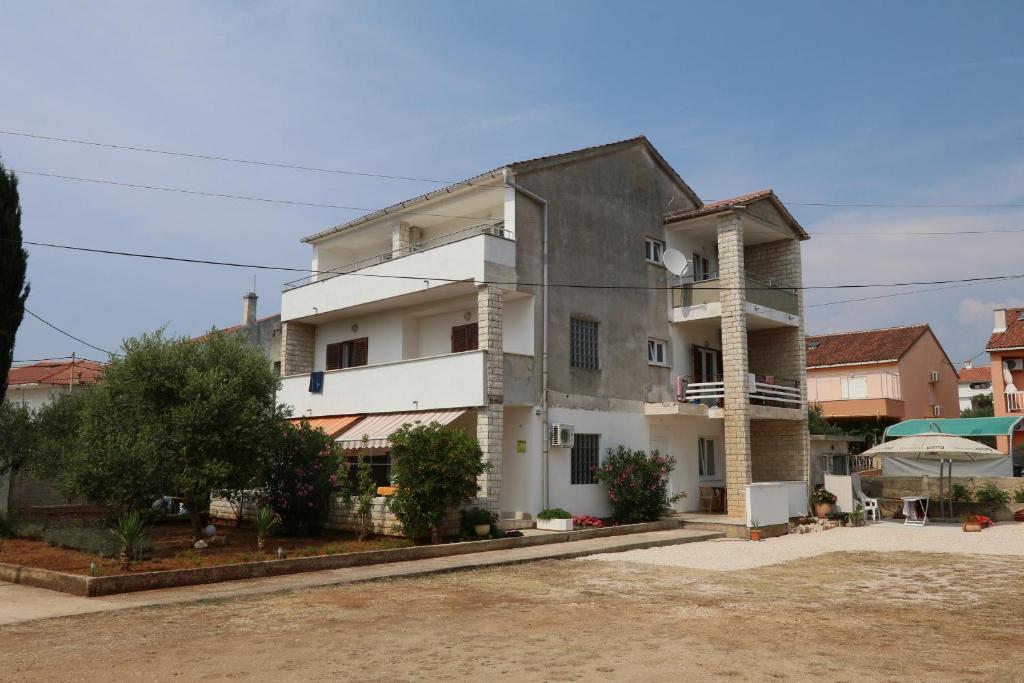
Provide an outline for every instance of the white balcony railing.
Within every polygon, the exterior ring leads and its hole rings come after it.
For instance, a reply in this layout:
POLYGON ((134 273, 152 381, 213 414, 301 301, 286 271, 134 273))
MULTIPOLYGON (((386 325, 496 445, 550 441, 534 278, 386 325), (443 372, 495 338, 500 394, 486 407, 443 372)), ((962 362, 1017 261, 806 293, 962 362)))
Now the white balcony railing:
MULTIPOLYGON (((702 403, 709 406, 721 406, 725 395, 725 381, 686 381, 681 377, 677 377, 674 385, 645 385, 645 394, 648 402, 665 402, 670 401, 696 403, 702 403)), ((747 393, 751 404, 791 408, 800 408, 803 402, 798 381, 751 374, 749 376, 747 393)))
POLYGON ((690 383, 686 384, 685 397, 686 401, 699 401, 724 399, 725 395, 725 386, 723 381, 713 381, 711 382, 698 382, 690 383))
POLYGON ((1024 391, 1017 391, 1015 392, 1006 392, 1006 410, 1011 413, 1016 412, 1024 412, 1024 391))
POLYGON ((310 374, 283 377, 277 401, 291 406, 293 416, 343 415, 457 408, 485 405, 485 351, 466 352, 324 372, 322 392, 310 393, 310 374))
POLYGON ((773 382, 758 381, 755 376, 751 374, 749 385, 749 394, 751 401, 765 405, 771 405, 788 408, 799 408, 802 402, 800 386, 790 386, 773 382))

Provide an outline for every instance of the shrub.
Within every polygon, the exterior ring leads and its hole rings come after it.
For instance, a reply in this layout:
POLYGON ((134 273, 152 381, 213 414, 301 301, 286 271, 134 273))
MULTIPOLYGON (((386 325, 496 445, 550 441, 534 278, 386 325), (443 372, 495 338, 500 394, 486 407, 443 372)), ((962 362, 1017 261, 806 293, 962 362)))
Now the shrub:
POLYGON ((407 424, 391 435, 392 475, 396 490, 388 499, 388 506, 398 519, 403 535, 418 539, 430 537, 433 542, 440 541, 440 529, 449 511, 470 501, 478 494, 477 478, 487 470, 482 452, 476 439, 460 429, 435 422, 430 424, 407 424))
POLYGON ((487 524, 491 528, 490 531, 494 531, 498 521, 498 516, 486 508, 474 507, 473 508, 465 509, 460 512, 460 537, 471 537, 475 536, 475 525, 487 524))
POLYGON ((112 532, 117 540, 120 547, 120 570, 127 571, 130 567, 131 559, 138 559, 146 537, 143 517, 137 512, 133 511, 120 517, 112 532))
POLYGON ((606 485, 614 519, 621 524, 654 521, 674 502, 682 495, 670 496, 668 492, 669 476, 675 466, 674 458, 653 453, 649 454, 642 450, 631 450, 621 446, 614 450, 609 448, 605 463, 595 471, 597 480, 606 485))
POLYGON ((821 488, 814 491, 811 495, 811 502, 814 504, 835 504, 837 501, 837 496, 823 488, 821 488))
POLYGON ((573 517, 570 513, 563 509, 559 508, 549 508, 544 510, 543 510, 537 514, 537 519, 540 520, 565 519, 572 519, 573 517))
POLYGON ((972 502, 974 495, 972 490, 968 487, 961 484, 953 484, 951 488, 951 496, 953 501, 967 503, 972 502))
MULTIPOLYGON (((101 555, 105 557, 115 557, 122 551, 122 544, 118 537, 107 527, 97 524, 73 523, 59 523, 43 528, 35 523, 26 530, 34 532, 34 536, 40 537, 51 545, 101 555)), ((145 559, 153 556, 154 548, 153 541, 144 534, 135 543, 132 558, 137 559, 145 559)))
POLYGON ((258 509, 254 519, 254 527, 257 537, 257 548, 259 552, 263 552, 266 538, 280 522, 278 515, 271 509, 266 507, 262 507, 258 509))
POLYGON ((280 518, 283 534, 300 535, 312 532, 320 528, 339 483, 337 474, 340 462, 332 439, 321 430, 312 428, 304 422, 297 426, 284 422, 279 442, 268 460, 263 479, 267 502, 280 518))
POLYGON ((975 500, 980 503, 995 504, 1005 504, 1010 502, 1010 494, 1007 490, 1002 489, 991 483, 987 483, 975 489, 975 500))
POLYGON ((357 458, 355 489, 355 507, 353 511, 358 529, 358 540, 364 540, 369 535, 373 527, 372 513, 373 507, 373 502, 377 489, 367 454, 368 437, 364 436, 363 441, 363 447, 357 458))
POLYGON ((1014 493, 1014 503, 1024 504, 1024 487, 1017 489, 1014 493))
POLYGON ((0 538, 8 538, 16 536, 14 522, 5 516, 0 515, 0 538))

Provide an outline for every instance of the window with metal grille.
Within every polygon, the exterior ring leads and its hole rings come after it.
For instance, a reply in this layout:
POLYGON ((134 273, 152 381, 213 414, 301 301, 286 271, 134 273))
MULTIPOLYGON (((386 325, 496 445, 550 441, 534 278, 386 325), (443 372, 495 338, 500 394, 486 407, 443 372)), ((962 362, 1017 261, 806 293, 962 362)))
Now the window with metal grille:
POLYGON ((600 454, 599 444, 600 434, 582 434, 576 433, 570 459, 571 485, 584 484, 597 484, 596 471, 599 464, 600 454))
POLYGON ((599 323, 595 321, 572 318, 570 322, 570 364, 571 368, 592 369, 599 369, 599 323))

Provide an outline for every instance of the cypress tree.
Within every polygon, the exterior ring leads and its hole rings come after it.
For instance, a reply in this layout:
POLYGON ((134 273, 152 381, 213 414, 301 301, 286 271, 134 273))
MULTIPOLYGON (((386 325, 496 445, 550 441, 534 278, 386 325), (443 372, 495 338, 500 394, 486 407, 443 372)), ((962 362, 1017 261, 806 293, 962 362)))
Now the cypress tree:
POLYGON ((8 172, 0 160, 0 399, 6 391, 9 371, 13 358, 16 333, 22 321, 30 288, 26 281, 28 255, 22 246, 21 212, 17 178, 13 171, 8 172))

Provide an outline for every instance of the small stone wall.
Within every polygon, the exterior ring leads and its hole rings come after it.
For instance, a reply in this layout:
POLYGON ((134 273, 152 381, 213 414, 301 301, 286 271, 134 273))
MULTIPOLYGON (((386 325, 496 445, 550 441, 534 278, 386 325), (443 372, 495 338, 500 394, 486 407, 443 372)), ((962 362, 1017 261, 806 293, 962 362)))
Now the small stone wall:
MULTIPOLYGON (((862 474, 860 478, 862 488, 867 496, 883 499, 881 503, 883 514, 890 516, 900 508, 899 498, 905 496, 918 496, 927 494, 934 501, 938 501, 939 491, 939 477, 921 476, 889 477, 867 476, 862 474)), ((952 482, 972 489, 990 483, 1011 493, 1010 504, 995 506, 987 504, 957 504, 955 508, 956 514, 988 514, 993 511, 996 522, 1012 519, 1014 511, 1024 506, 1013 502, 1013 493, 1024 486, 1024 478, 1006 477, 953 477, 952 482)))

